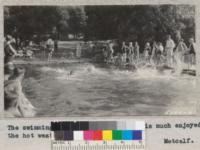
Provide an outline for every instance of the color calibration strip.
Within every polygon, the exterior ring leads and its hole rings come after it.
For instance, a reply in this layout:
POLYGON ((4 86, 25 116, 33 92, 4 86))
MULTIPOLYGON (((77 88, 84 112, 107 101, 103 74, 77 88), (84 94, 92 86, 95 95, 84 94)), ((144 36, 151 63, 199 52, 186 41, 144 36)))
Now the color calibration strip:
POLYGON ((51 145, 52 150, 135 150, 133 149, 144 150, 145 148, 145 125, 144 121, 138 121, 130 120, 128 121, 79 121, 73 122, 63 121, 55 122, 51 122, 51 127, 52 147, 51 145))
POLYGON ((145 126, 143 121, 100 121, 92 122, 81 121, 77 122, 52 122, 51 125, 51 129, 53 132, 53 139, 57 141, 71 141, 75 140, 84 141, 102 140, 106 141, 111 140, 143 140, 144 138, 144 130, 145 126))

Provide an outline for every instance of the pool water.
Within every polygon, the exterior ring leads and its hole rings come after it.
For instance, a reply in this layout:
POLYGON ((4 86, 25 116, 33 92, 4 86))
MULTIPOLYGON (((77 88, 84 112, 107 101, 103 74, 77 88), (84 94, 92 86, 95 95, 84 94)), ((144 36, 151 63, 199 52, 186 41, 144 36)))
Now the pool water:
POLYGON ((184 114, 192 114, 196 113, 197 102, 200 97, 195 77, 187 75, 181 76, 171 75, 171 71, 166 71, 161 73, 156 70, 148 68, 135 71, 121 70, 119 69, 101 65, 86 63, 73 63, 44 65, 25 65, 26 73, 23 83, 23 89, 26 96, 37 109, 37 116, 65 116, 72 117, 76 116, 80 117, 82 116, 86 117, 91 116, 95 117, 98 116, 121 116, 144 115, 166 115, 175 113, 184 114))

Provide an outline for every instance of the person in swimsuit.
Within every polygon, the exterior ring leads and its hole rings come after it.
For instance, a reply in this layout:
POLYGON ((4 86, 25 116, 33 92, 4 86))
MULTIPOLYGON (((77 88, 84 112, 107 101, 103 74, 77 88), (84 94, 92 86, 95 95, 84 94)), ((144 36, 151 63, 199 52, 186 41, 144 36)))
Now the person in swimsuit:
POLYGON ((136 62, 137 64, 139 62, 140 54, 139 48, 140 49, 138 42, 136 40, 134 47, 134 54, 136 62))
POLYGON ((113 47, 114 45, 111 41, 108 45, 108 49, 109 47, 108 52, 109 56, 108 57, 109 62, 112 63, 113 61, 114 50, 113 47))
POLYGON ((134 58, 134 50, 133 43, 131 42, 129 42, 129 45, 127 53, 128 59, 129 62, 132 63, 134 58))
POLYGON ((149 56, 151 51, 151 47, 149 42, 148 41, 145 45, 144 52, 143 53, 145 62, 149 62, 149 56))
POLYGON ((195 64, 196 64, 196 45, 193 38, 190 38, 189 41, 190 45, 189 46, 189 52, 190 58, 190 62, 189 62, 191 66, 195 64))
POLYGON ((157 45, 156 41, 154 41, 152 47, 152 49, 150 58, 150 62, 153 66, 154 65, 156 60, 155 61, 156 57, 157 45))
POLYGON ((175 44, 171 37, 171 35, 167 35, 166 46, 165 44, 165 49, 167 56, 167 63, 168 67, 173 67, 173 51, 175 47, 175 44))
POLYGON ((175 64, 174 62, 175 66, 174 64, 175 68, 175 71, 181 73, 183 65, 184 60, 184 56, 188 48, 187 48, 186 44, 185 44, 183 39, 181 38, 178 43, 176 48, 174 52, 174 56, 175 64))
POLYGON ((16 55, 17 57, 18 55, 18 54, 15 48, 15 40, 11 35, 7 35, 5 40, 4 47, 4 63, 6 64, 10 62, 12 62, 16 55))
POLYGON ((156 51, 156 57, 157 61, 156 65, 161 65, 163 62, 164 58, 163 54, 164 50, 164 48, 161 42, 158 42, 157 48, 156 51))
POLYGON ((76 57, 79 58, 81 57, 81 43, 78 43, 76 46, 76 57))
POLYGON ((127 47, 125 42, 122 42, 122 48, 121 49, 123 57, 123 63, 126 63, 127 55, 126 54, 128 47, 127 47))
POLYGON ((46 44, 48 53, 48 61, 51 61, 52 60, 52 56, 54 51, 54 42, 50 36, 49 39, 48 39, 46 44))

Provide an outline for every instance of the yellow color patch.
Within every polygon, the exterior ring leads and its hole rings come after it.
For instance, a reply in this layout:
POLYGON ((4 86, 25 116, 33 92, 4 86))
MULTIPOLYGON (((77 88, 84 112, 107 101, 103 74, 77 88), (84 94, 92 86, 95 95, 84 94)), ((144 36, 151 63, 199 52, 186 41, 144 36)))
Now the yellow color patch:
POLYGON ((103 130, 103 140, 112 140, 112 130, 103 130))

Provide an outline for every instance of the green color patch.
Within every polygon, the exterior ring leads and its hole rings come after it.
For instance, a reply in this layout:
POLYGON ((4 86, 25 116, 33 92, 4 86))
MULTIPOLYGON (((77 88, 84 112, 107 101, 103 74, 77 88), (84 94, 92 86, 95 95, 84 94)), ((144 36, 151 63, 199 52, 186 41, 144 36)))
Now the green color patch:
POLYGON ((120 130, 113 130, 112 132, 112 136, 113 140, 121 140, 122 138, 122 131, 120 130))

